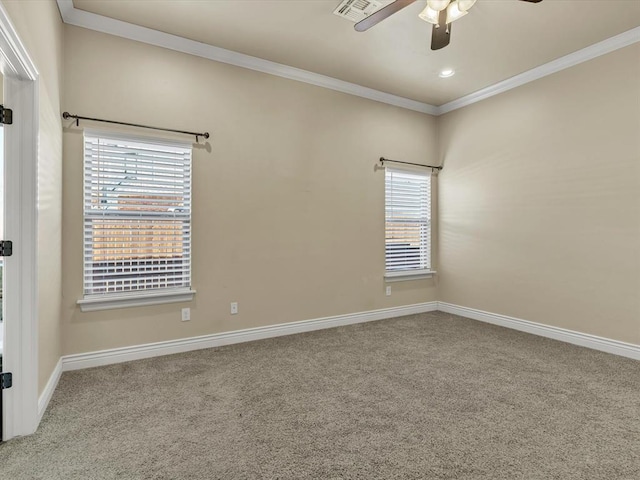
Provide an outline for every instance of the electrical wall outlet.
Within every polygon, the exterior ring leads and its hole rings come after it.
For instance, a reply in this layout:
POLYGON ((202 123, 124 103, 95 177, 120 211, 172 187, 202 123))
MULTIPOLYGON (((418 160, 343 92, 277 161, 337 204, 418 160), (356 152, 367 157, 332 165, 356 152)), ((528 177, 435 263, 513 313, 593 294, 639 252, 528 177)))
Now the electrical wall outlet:
POLYGON ((183 308, 181 312, 181 317, 182 321, 189 321, 190 319, 190 308, 183 308))
POLYGON ((386 286, 386 296, 391 296, 391 286, 386 286))
POLYGON ((232 302, 230 306, 230 311, 232 315, 234 315, 238 313, 238 303, 236 302, 232 302))

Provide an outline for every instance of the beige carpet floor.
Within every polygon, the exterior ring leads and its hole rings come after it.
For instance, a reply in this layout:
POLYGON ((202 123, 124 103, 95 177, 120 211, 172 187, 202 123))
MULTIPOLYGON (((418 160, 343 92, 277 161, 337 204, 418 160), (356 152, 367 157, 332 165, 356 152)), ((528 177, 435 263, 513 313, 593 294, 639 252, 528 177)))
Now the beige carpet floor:
POLYGON ((174 479, 624 479, 640 480, 640 362, 639 362, 437 312, 73 372, 64 374, 36 435, 0 444, 0 478, 9 480, 174 479))

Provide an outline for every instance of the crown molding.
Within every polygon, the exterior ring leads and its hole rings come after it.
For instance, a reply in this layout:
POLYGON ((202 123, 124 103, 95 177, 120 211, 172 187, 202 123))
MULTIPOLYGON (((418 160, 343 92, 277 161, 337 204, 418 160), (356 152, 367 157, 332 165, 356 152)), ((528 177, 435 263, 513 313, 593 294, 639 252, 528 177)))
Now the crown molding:
POLYGON ((565 69, 640 41, 640 26, 562 57, 497 83, 439 106, 435 106, 373 89, 327 76, 199 42, 74 8, 73 0, 56 0, 64 23, 172 50, 252 70, 293 80, 431 115, 438 116, 456 110, 565 69))
POLYGON ((507 91, 533 81, 622 48, 640 41, 640 26, 632 29, 557 59, 475 92, 437 107, 437 116, 472 104, 507 91))
POLYGON ((435 106, 373 89, 316 73, 255 57, 140 26, 74 8, 73 0, 56 0, 64 23, 180 52, 212 60, 313 85, 427 114, 436 115, 438 110, 435 106))

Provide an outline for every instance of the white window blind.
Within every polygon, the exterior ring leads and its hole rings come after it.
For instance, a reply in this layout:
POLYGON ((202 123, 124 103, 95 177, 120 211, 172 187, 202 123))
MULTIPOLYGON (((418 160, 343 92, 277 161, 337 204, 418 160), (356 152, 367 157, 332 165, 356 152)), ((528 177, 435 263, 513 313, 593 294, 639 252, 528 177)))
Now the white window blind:
POLYGON ((385 207, 386 233, 385 237, 386 271, 391 272, 419 270, 430 270, 431 244, 431 179, 430 174, 386 167, 385 178, 385 207))
POLYGON ((189 145, 149 141, 109 135, 87 133, 84 138, 84 290, 85 297, 152 291, 189 289, 191 281, 191 151, 189 145))

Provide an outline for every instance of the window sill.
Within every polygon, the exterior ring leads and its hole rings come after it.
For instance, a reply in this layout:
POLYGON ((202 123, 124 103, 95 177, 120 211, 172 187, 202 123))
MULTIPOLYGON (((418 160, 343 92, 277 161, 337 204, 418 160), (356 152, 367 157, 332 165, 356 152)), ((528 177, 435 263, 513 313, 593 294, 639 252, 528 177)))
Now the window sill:
POLYGON ((438 272, 430 270, 418 270, 408 271, 406 270, 404 271, 387 272, 384 274, 385 282, 393 282, 413 280, 419 280, 424 279, 431 278, 438 272))
POLYGON ((113 295, 99 295, 87 296, 77 302, 83 312, 123 308, 154 305, 170 303, 192 301, 196 290, 168 290, 158 292, 136 293, 113 295))

